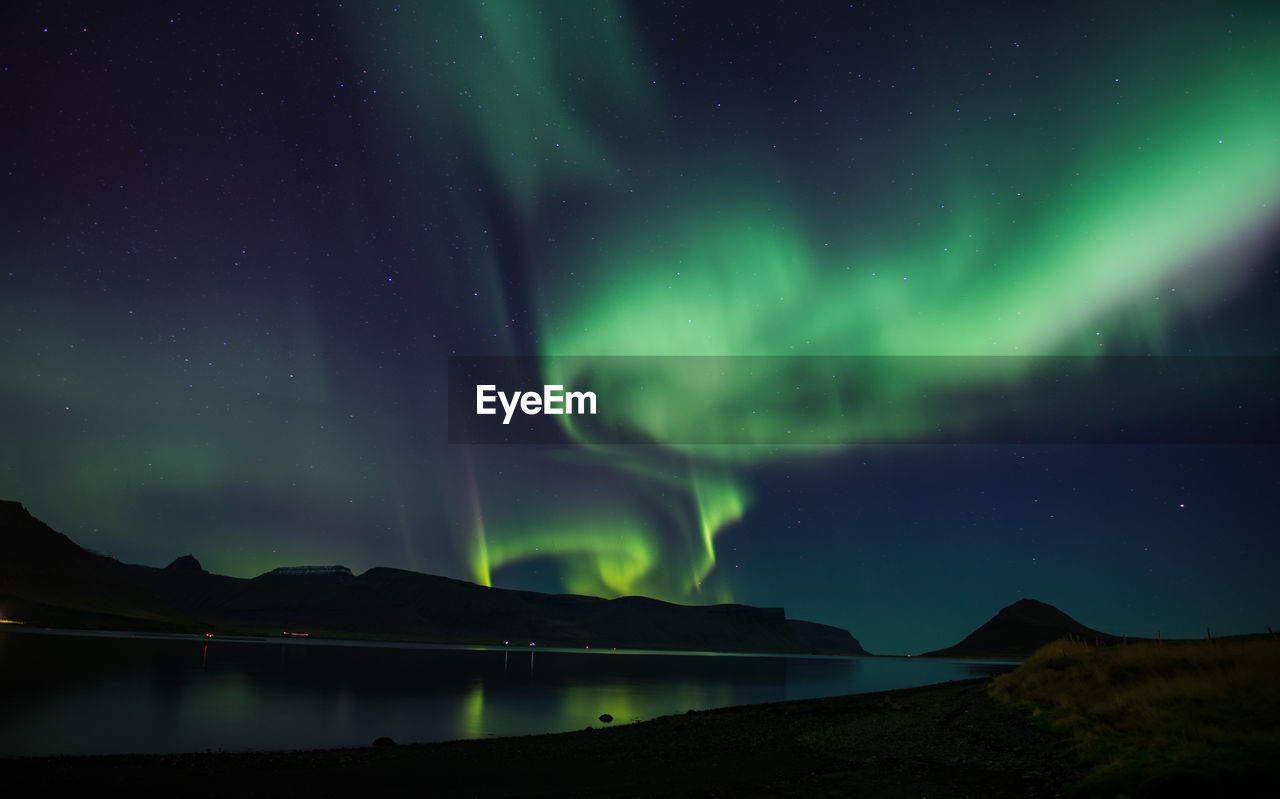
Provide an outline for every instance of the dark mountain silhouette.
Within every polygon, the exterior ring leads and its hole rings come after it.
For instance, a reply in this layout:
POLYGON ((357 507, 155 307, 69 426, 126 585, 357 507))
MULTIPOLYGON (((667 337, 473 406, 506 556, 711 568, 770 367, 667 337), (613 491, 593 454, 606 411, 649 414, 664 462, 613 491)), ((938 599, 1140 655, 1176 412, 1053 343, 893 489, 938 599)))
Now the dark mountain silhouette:
POLYGON ((205 571, 197 559, 192 555, 189 554, 175 559, 166 569, 174 571, 201 572, 205 571))
POLYGON ((1026 657, 1043 645, 1062 638, 1075 638, 1105 644, 1119 642, 1119 637, 1088 628, 1053 606, 1033 599, 1024 598, 1002 609, 992 618, 960 642, 947 648, 927 653, 923 656, 954 657, 1026 657))
POLYGON ((87 551, 30 515, 18 502, 0 502, 0 599, 10 616, 53 626, 83 626, 136 629, 170 629, 276 635, 289 632, 339 638, 580 647, 847 654, 866 654, 847 630, 786 618, 782 608, 758 608, 744 605, 684 606, 642 597, 601 598, 488 588, 464 581, 391 568, 373 568, 357 576, 342 566, 283 567, 248 580, 208 573, 193 555, 181 556, 165 568, 131 565, 87 551))
POLYGON ((115 560, 86 550, 34 517, 18 502, 0 500, 0 609, 10 618, 37 620, 53 626, 82 625, 105 629, 135 629, 140 627, 159 630, 185 629, 195 623, 158 600, 151 591, 122 575, 115 560))

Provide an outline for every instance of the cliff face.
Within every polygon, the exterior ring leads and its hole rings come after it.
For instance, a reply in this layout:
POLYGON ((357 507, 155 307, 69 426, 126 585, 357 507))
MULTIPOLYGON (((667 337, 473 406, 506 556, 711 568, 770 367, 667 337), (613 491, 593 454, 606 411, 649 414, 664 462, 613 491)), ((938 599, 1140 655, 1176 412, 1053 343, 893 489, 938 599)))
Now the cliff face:
POLYGON ((180 628, 200 633, 211 629, 276 635, 288 631, 335 637, 397 639, 442 642, 608 648, 839 654, 866 654, 846 630, 786 618, 783 609, 740 605, 682 606, 642 597, 603 598, 494 589, 447 578, 391 568, 373 568, 357 577, 343 566, 283 567, 249 580, 211 574, 191 555, 180 557, 164 569, 127 564, 87 551, 35 519, 18 503, 5 502, 0 507, 0 596, 20 603, 32 620, 58 626, 101 626, 104 613, 116 621, 105 626, 180 628))

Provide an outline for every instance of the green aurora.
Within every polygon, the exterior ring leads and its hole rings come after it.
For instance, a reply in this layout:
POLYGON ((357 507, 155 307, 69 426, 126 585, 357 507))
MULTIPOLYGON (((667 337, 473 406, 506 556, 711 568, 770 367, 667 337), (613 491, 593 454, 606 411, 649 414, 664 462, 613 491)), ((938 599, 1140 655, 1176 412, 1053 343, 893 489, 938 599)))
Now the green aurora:
MULTIPOLYGON (((1193 60, 1156 52, 1169 31, 1135 31, 1122 19, 1108 36, 1135 36, 1124 57, 1080 70, 1092 43, 1059 54, 1012 103, 1003 92, 952 75, 929 97, 906 98, 894 107, 860 109, 857 96, 833 100, 834 129, 865 111, 900 116, 905 137, 898 174, 877 163, 833 170, 831 195, 859 198, 850 204, 821 203, 753 173, 785 172, 764 135, 743 134, 765 156, 745 174, 740 162, 708 156, 698 185, 669 198, 667 182, 632 187, 651 200, 639 225, 626 202, 605 200, 586 226, 595 234, 547 257, 573 266, 544 270, 536 295, 542 298, 538 339, 550 382, 574 384, 575 375, 557 372, 555 356, 808 355, 1001 355, 1164 354, 1164 330, 1181 314, 1222 300, 1246 280, 1254 250, 1274 229, 1280 189, 1280 41, 1260 33, 1201 43, 1193 60)), ((533 557, 559 558, 568 590, 606 595, 643 594, 677 600, 695 598, 715 563, 715 537, 749 512, 749 466, 761 460, 803 457, 794 447, 681 447, 682 433, 737 423, 728 410, 797 376, 759 370, 753 382, 717 383, 715 376, 676 369, 656 374, 651 360, 638 375, 603 359, 591 369, 592 387, 661 382, 690 401, 678 419, 655 417, 638 390, 610 392, 631 400, 626 417, 654 441, 668 441, 687 463, 673 470, 670 457, 621 448, 592 448, 565 416, 566 426, 602 468, 615 469, 629 496, 597 509, 588 503, 544 508, 533 518, 486 523, 472 554, 474 575, 487 584, 492 570, 533 557), (643 504, 658 487, 668 508, 672 492, 684 492, 683 517, 654 520, 643 504)), ((617 44, 603 63, 619 100, 593 105, 575 86, 600 56, 589 49, 564 51, 560 85, 535 61, 559 26, 624 25, 584 14, 546 26, 500 25, 505 57, 481 71, 480 92, 514 113, 488 114, 472 92, 459 92, 458 126, 480 131, 481 155, 520 208, 553 180, 615 181, 618 172, 645 172, 645 156, 617 153, 604 132, 593 142, 582 131, 607 131, 618 103, 633 109, 649 99, 624 65, 644 62, 642 55, 617 44), (507 139, 542 117, 574 157, 540 161, 528 134, 519 147, 507 139), (514 85, 554 103, 554 109, 502 102, 502 88, 514 85)), ((909 441, 935 421, 939 409, 913 398, 949 387, 1019 379, 993 359, 989 375, 954 367, 910 381, 871 384, 873 395, 904 410, 892 417, 859 415, 838 404, 802 415, 772 412, 750 436, 763 445, 799 424, 847 442, 872 431, 909 441)), ((1184 42, 1200 39, 1189 17, 1175 23, 1184 42)))
MULTIPOLYGON (((464 447, 443 443, 444 365, 450 355, 537 355, 549 382, 574 382, 561 356, 973 356, 1271 354, 1272 341, 1211 316, 1264 283, 1280 225, 1280 17, 1275 4, 1063 7, 799 7, 796 12, 574 1, 473 2, 269 10, 256 17, 225 8, 135 17, 86 4, 65 20, 19 8, 6 76, 10 153, 0 309, 0 411, 15 422, 0 433, 1 492, 86 546, 156 566, 191 551, 212 571, 248 577, 284 564, 392 565, 509 586, 696 602, 785 603, 819 622, 904 625, 861 593, 821 594, 812 560, 774 564, 783 549, 834 562, 886 595, 918 578, 941 596, 980 571, 992 594, 1064 584, 1082 562, 1110 557, 1114 527, 1148 523, 1101 475, 1093 489, 1117 510, 1068 534, 1013 495, 972 500, 912 518, 897 507, 946 492, 941 484, 880 485, 916 467, 893 465, 877 476, 847 462, 860 437, 909 442, 949 410, 919 399, 958 388, 1016 383, 1027 376, 996 361, 870 379, 865 407, 896 407, 892 417, 836 402, 814 408, 775 401, 777 385, 815 381, 797 357, 743 379, 659 369, 638 374, 604 357, 589 372, 600 390, 661 381, 689 398, 678 417, 660 415, 630 390, 627 422, 659 446, 613 447, 563 416, 572 447, 464 447), (880 495, 854 497, 855 482, 802 508, 776 476, 838 462, 880 495), (717 433, 751 402, 773 402, 742 446, 687 446, 687 432, 717 433), (987 526, 973 552, 946 548, 972 512, 987 526), (842 442, 840 447, 778 446, 789 428, 842 442)), ((1232 555, 1255 567, 1257 496, 1238 502, 1224 488, 1200 519, 1156 517, 1132 539, 1166 524, 1171 554, 1151 577, 1186 607, 1205 597, 1178 582, 1204 564, 1212 508, 1244 517, 1232 555)), ((1015 482, 1040 511, 1090 478, 1071 463, 1015 482)), ((1160 472, 1134 492, 1162 513, 1183 503, 1183 475, 1160 472)), ((1263 596, 1271 579, 1240 580, 1224 565, 1208 603, 1223 608, 1237 583, 1263 596)), ((1106 562, 1134 574, 1145 542, 1106 562)), ((955 618, 951 629, 920 632, 936 648, 969 623, 955 618)), ((951 453, 939 463, 988 464, 984 454, 951 453)), ((885 648, 917 646, 890 629, 885 648)))

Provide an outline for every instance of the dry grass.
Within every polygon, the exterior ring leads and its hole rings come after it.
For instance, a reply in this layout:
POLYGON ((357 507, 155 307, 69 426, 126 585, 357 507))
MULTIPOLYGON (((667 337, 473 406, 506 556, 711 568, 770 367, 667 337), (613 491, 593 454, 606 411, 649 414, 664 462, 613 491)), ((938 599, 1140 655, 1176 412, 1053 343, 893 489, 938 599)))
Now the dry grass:
POLYGON ((1062 640, 1042 647, 1018 669, 996 679, 989 690, 996 700, 1025 707, 1047 725, 1070 734, 1081 756, 1096 767, 1078 788, 1086 793, 1113 792, 1215 795, 1227 790, 1249 792, 1280 786, 1280 642, 1268 636, 1241 640, 1147 643, 1097 648, 1062 640))

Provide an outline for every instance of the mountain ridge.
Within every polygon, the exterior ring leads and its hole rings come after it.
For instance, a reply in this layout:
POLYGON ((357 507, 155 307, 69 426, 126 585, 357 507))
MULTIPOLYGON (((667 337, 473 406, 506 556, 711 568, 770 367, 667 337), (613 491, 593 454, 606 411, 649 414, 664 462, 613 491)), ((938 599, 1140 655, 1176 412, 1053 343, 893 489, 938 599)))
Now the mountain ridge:
POLYGON ((35 621, 43 620, 54 626, 74 626, 76 618, 89 618, 94 626, 122 629, 137 627, 278 635, 286 631, 305 631, 314 636, 470 644, 512 643, 571 647, 828 654, 868 654, 847 630, 807 621, 786 619, 784 609, 736 605, 679 605, 645 597, 606 598, 493 588, 455 579, 389 567, 373 567, 356 576, 343 566, 282 567, 248 579, 210 573, 189 553, 162 568, 125 563, 87 550, 32 516, 20 502, 0 500, 0 601, 35 621))

